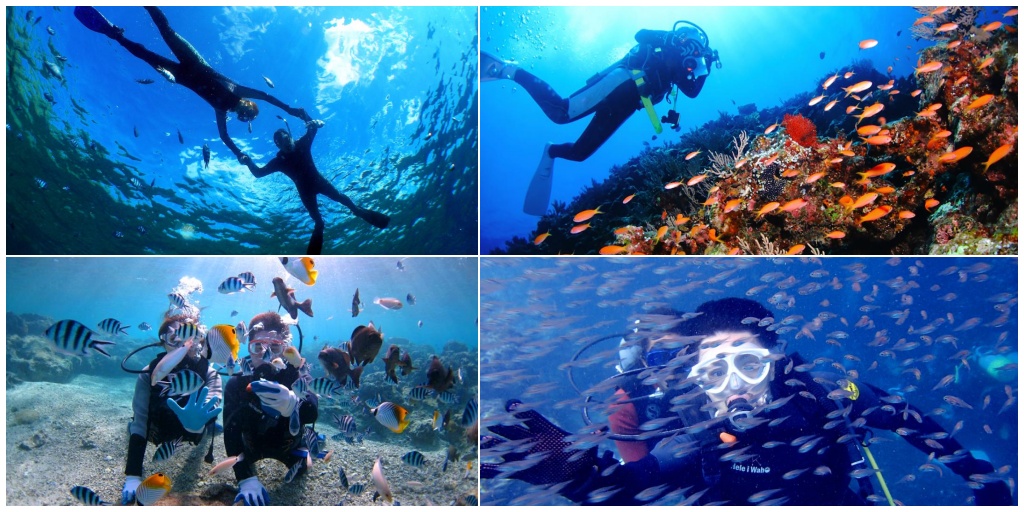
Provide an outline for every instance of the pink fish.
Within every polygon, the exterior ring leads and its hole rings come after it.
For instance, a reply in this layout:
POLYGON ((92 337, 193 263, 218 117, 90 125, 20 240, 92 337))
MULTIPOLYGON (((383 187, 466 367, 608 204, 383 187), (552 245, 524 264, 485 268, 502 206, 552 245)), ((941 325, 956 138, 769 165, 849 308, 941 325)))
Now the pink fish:
POLYGON ((151 378, 151 385, 154 386, 171 372, 183 359, 193 345, 193 340, 191 339, 181 346, 164 356, 152 371, 151 378))
POLYGON ((375 304, 377 304, 386 309, 393 310, 397 310, 402 308, 403 304, 401 300, 394 298, 375 298, 373 302, 375 304))

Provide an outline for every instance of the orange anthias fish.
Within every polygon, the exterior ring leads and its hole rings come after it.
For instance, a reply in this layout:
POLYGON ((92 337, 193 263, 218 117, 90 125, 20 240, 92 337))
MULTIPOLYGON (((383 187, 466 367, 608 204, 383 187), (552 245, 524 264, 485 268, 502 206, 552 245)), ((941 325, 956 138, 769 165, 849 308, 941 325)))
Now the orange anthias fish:
POLYGON ((764 165, 766 166, 770 166, 772 164, 778 159, 779 155, 774 153, 771 157, 764 161, 764 165))
POLYGON ((681 214, 677 214, 676 218, 675 216, 674 222, 677 226, 683 224, 691 219, 689 218, 691 217, 685 217, 681 214))
POLYGON ((826 172, 822 171, 810 175, 805 179, 804 184, 811 184, 825 176, 826 172))
POLYGON ((872 87, 872 82, 868 81, 862 81, 855 84, 842 89, 847 92, 847 97, 855 93, 864 91, 872 87))
POLYGON ((821 95, 811 99, 808 104, 808 106, 812 106, 818 103, 824 99, 826 95, 821 95))
POLYGON ((866 107, 861 115, 856 116, 859 120, 863 120, 864 118, 871 117, 879 113, 884 109, 884 105, 880 103, 876 103, 867 107, 866 107))
POLYGON ((938 206, 940 203, 939 201, 933 198, 930 198, 925 201, 924 207, 925 205, 926 210, 931 210, 938 206))
POLYGON ((665 185, 665 190, 670 190, 679 187, 683 183, 676 181, 669 183, 665 185))
POLYGON ((635 196, 635 194, 630 194, 623 199, 622 204, 626 204, 630 202, 635 196))
POLYGON ((912 97, 916 97, 924 91, 920 89, 918 89, 913 91, 912 90, 911 95, 912 97))
POLYGON ((903 210, 899 212, 898 217, 901 219, 910 219, 915 217, 915 213, 905 210, 903 210))
POLYGON ((865 143, 871 145, 884 145, 889 143, 893 140, 890 136, 886 135, 876 135, 863 140, 865 143))
POLYGON ((874 135, 881 131, 882 127, 877 125, 865 125, 857 129, 857 133, 862 137, 869 137, 874 135))
POLYGON ((915 75, 923 73, 927 73, 937 71, 943 67, 943 63, 939 61, 932 61, 915 68, 915 75))
POLYGON ((696 175, 690 178, 687 182, 687 186, 692 186, 697 184, 703 181, 707 176, 707 174, 699 174, 701 175, 696 175))
POLYGON ((870 192, 860 197, 852 204, 851 209, 855 209, 863 207, 868 205, 874 202, 876 198, 880 195, 875 192, 870 192))
POLYGON ((695 157, 701 153, 701 150, 697 150, 690 153, 686 155, 685 160, 689 160, 695 157))
POLYGON ((583 222, 590 219, 596 215, 601 213, 598 206, 598 208, 586 210, 580 212, 574 216, 573 221, 578 223, 583 222))
POLYGON ((984 69, 986 67, 990 65, 994 62, 994 57, 990 56, 982 61, 978 66, 978 70, 984 69))
POLYGON ((590 223, 585 223, 587 224, 580 224, 575 226, 570 230, 571 234, 576 234, 580 233, 584 231, 590 227, 590 223))
POLYGON ((756 214, 758 216, 762 216, 776 209, 780 206, 780 202, 770 202, 762 207, 756 214))
POLYGON ((725 204, 724 211, 726 213, 737 210, 740 206, 742 202, 742 199, 732 199, 725 204))
POLYGON ((883 205, 876 208, 867 214, 862 217, 857 221, 860 223, 867 222, 876 220, 888 214, 892 209, 892 207, 887 205, 883 205))
POLYGON ((969 146, 965 146, 948 153, 941 155, 938 160, 942 163, 954 163, 959 161, 966 157, 973 151, 973 147, 969 146))
POLYGON ((871 178, 884 175, 892 171, 896 168, 895 164, 886 162, 877 165, 863 173, 857 173, 866 178, 871 178))
POLYGON ((767 135, 769 134, 777 128, 778 124, 779 123, 776 123, 771 125, 765 130, 764 134, 767 135))
POLYGON ((958 24, 950 22, 944 24, 940 26, 936 29, 936 33, 949 32, 958 29, 958 24))
POLYGON ((873 39, 867 39, 859 42, 859 47, 861 50, 868 49, 874 47, 878 44, 878 41, 873 39))
POLYGON ((663 226, 658 229, 658 230, 655 237, 656 240, 659 240, 664 237, 668 230, 668 226, 663 226))
POLYGON ((971 110, 982 107, 992 101, 995 95, 991 94, 987 94, 979 97, 969 104, 966 108, 967 110, 971 110))
POLYGON ((1007 17, 1016 16, 1018 15, 1018 9, 1016 8, 1012 8, 1007 11, 1007 12, 1003 14, 1003 17, 1007 17))
POLYGON ((846 233, 842 231, 837 230, 828 233, 825 235, 827 238, 834 239, 840 239, 845 237, 846 233))
POLYGON ((875 189, 876 192, 887 195, 892 193, 896 190, 894 187, 890 186, 884 186, 875 189))
POLYGON ((948 10, 948 6, 939 6, 932 10, 929 14, 934 16, 935 15, 943 14, 944 13, 948 10))
POLYGON ((822 85, 822 89, 826 89, 838 78, 838 74, 835 74, 827 79, 822 85))
POLYGON ((601 248, 599 253, 603 255, 615 255, 623 253, 627 251, 627 247, 621 246, 610 245, 601 248))
POLYGON ((781 206, 779 209, 784 212, 790 212, 801 209, 809 203, 802 198, 798 198, 790 201, 781 206))
POLYGON ((796 255, 802 253, 806 247, 805 244, 798 244, 793 246, 787 251, 787 255, 796 255))
POLYGON ((855 74, 853 71, 849 71, 849 72, 844 73, 844 79, 848 79, 854 75, 855 74))
POLYGON ((838 102, 840 100, 836 99, 835 99, 826 104, 825 108, 824 106, 824 111, 828 111, 832 109, 838 102))
POLYGON ((534 243, 535 245, 539 245, 543 243, 551 234, 550 230, 547 232, 543 233, 539 235, 534 239, 534 243))
POLYGON ((780 176, 784 178, 791 178, 795 177, 799 175, 799 171, 795 169, 787 169, 781 173, 780 176))
POLYGON ((993 151, 993 152, 985 163, 983 173, 987 171, 990 166, 1008 155, 1012 151, 1013 147, 1011 144, 1005 144, 993 151))
POLYGON ((930 16, 925 16, 916 20, 912 26, 915 26, 926 23, 931 23, 935 21, 934 17, 930 16))
POLYGON ((981 27, 981 30, 988 32, 996 30, 1003 26, 1002 22, 998 21, 994 21, 981 27))

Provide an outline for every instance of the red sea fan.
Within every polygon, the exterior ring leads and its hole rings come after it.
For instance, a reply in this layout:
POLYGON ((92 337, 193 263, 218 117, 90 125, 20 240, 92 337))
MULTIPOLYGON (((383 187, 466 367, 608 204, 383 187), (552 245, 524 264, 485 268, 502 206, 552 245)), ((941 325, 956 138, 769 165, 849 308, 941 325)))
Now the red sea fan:
POLYGON ((804 147, 813 147, 817 142, 816 127, 810 120, 800 115, 793 116, 786 114, 783 120, 783 124, 788 135, 796 142, 804 147))

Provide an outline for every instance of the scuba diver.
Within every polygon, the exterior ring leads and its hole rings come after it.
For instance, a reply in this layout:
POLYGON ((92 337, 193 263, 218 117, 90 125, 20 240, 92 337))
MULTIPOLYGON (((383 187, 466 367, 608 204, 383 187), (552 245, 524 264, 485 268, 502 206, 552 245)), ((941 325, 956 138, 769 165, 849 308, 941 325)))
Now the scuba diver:
POLYGON ((753 321, 774 316, 759 303, 747 299, 729 298, 706 302, 684 320, 674 311, 675 325, 668 331, 658 330, 634 343, 620 344, 621 373, 605 381, 616 390, 607 408, 608 427, 593 426, 595 437, 582 431, 572 436, 517 400, 510 400, 505 407, 513 417, 489 428, 491 434, 481 438, 481 448, 493 454, 491 461, 481 464, 482 478, 510 477, 536 485, 562 484, 551 488, 575 503, 610 505, 663 504, 782 505, 849 505, 894 502, 869 449, 874 429, 891 430, 930 457, 923 470, 941 471, 938 462, 968 481, 977 505, 1011 505, 1013 500, 1003 472, 995 472, 991 463, 965 449, 929 417, 904 401, 850 375, 818 372, 796 354, 787 355, 768 323, 753 321), (594 437, 614 439, 621 461, 607 451, 599 458, 594 437), (870 489, 875 478, 881 485, 881 492, 870 489))
MULTIPOLYGON (((204 335, 198 323, 197 315, 179 314, 165 318, 158 332, 164 350, 140 371, 131 371, 139 374, 132 404, 133 417, 128 427, 129 434, 125 471, 126 477, 122 493, 122 504, 129 504, 136 500, 136 490, 142 481, 143 465, 148 441, 158 446, 156 459, 171 457, 182 441, 198 445, 206 432, 210 434, 210 447, 204 460, 209 463, 213 461, 213 438, 216 418, 222 410, 219 406, 222 394, 220 377, 207 358, 201 355, 205 348, 204 335), (154 373, 166 376, 154 385, 154 373), (201 386, 189 393, 184 393, 186 385, 189 389, 201 386)), ((137 350, 129 354, 124 361, 135 354, 137 350)))
POLYGON ((303 425, 314 423, 318 417, 318 401, 316 393, 306 392, 312 381, 308 365, 298 356, 299 352, 291 344, 290 328, 276 312, 260 313, 252 318, 248 339, 249 355, 241 360, 242 373, 230 379, 225 388, 224 419, 224 442, 228 457, 240 456, 232 468, 240 489, 234 501, 245 505, 269 505, 269 493, 255 473, 255 463, 261 459, 272 458, 285 464, 290 469, 285 477, 286 483, 308 470, 310 449, 303 425))
POLYGON ((307 255, 319 255, 322 249, 325 224, 317 203, 317 195, 321 194, 345 206, 357 217, 380 229, 386 228, 390 221, 390 217, 382 213, 356 206, 352 200, 340 192, 325 178, 318 171, 312 157, 311 146, 318 130, 324 123, 319 120, 311 120, 306 123, 307 132, 298 141, 294 141, 289 130, 279 129, 274 133, 274 141, 279 149, 279 153, 262 168, 256 165, 248 155, 241 155, 238 160, 248 167, 254 177, 261 178, 276 172, 282 172, 294 182, 302 203, 314 222, 314 230, 307 247, 307 255))
POLYGON ((588 80, 585 86, 566 98, 561 97, 547 83, 516 65, 481 51, 481 82, 508 78, 522 86, 551 120, 558 124, 566 124, 591 114, 595 115, 576 143, 547 144, 529 187, 524 205, 524 213, 543 217, 549 203, 552 183, 554 159, 559 158, 580 162, 588 158, 637 110, 645 109, 656 132, 662 133, 661 122, 666 122, 678 129, 679 113, 674 109, 677 94, 673 93, 673 106, 667 115, 659 120, 653 107, 669 94, 673 86, 690 98, 695 98, 702 90, 713 63, 722 66, 717 51, 710 48, 707 35, 699 26, 687 21, 677 21, 671 31, 642 29, 634 36, 638 44, 623 58, 588 80))
POLYGON ((251 99, 266 101, 280 108, 291 115, 308 122, 312 118, 301 108, 293 108, 267 93, 238 84, 214 70, 192 46, 171 28, 165 15, 156 7, 145 7, 165 42, 180 63, 152 52, 139 43, 128 40, 124 35, 124 29, 113 25, 93 7, 75 7, 74 15, 86 28, 113 39, 135 56, 149 64, 171 82, 180 84, 190 89, 210 104, 216 110, 216 120, 220 137, 237 159, 242 153, 228 135, 226 123, 227 112, 234 112, 239 121, 250 123, 259 113, 258 107, 251 99))

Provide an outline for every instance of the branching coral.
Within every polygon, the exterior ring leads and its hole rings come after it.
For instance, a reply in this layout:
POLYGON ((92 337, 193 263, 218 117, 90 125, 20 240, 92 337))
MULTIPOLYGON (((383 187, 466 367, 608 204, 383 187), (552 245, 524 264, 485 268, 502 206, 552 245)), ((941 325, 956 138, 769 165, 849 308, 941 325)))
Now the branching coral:
POLYGON ((950 6, 944 12, 932 14, 936 9, 935 7, 914 7, 923 17, 930 16, 934 21, 920 24, 911 27, 911 32, 916 38, 934 41, 944 41, 961 38, 972 28, 976 19, 980 12, 980 8, 973 6, 950 6), (942 32, 937 32, 936 27, 949 22, 958 24, 954 31, 942 32))
POLYGON ((709 159, 711 166, 708 171, 708 175, 718 178, 724 177, 732 173, 734 163, 742 158, 749 142, 749 134, 743 129, 737 136, 733 138, 733 143, 734 151, 732 155, 711 151, 709 154, 709 159))

